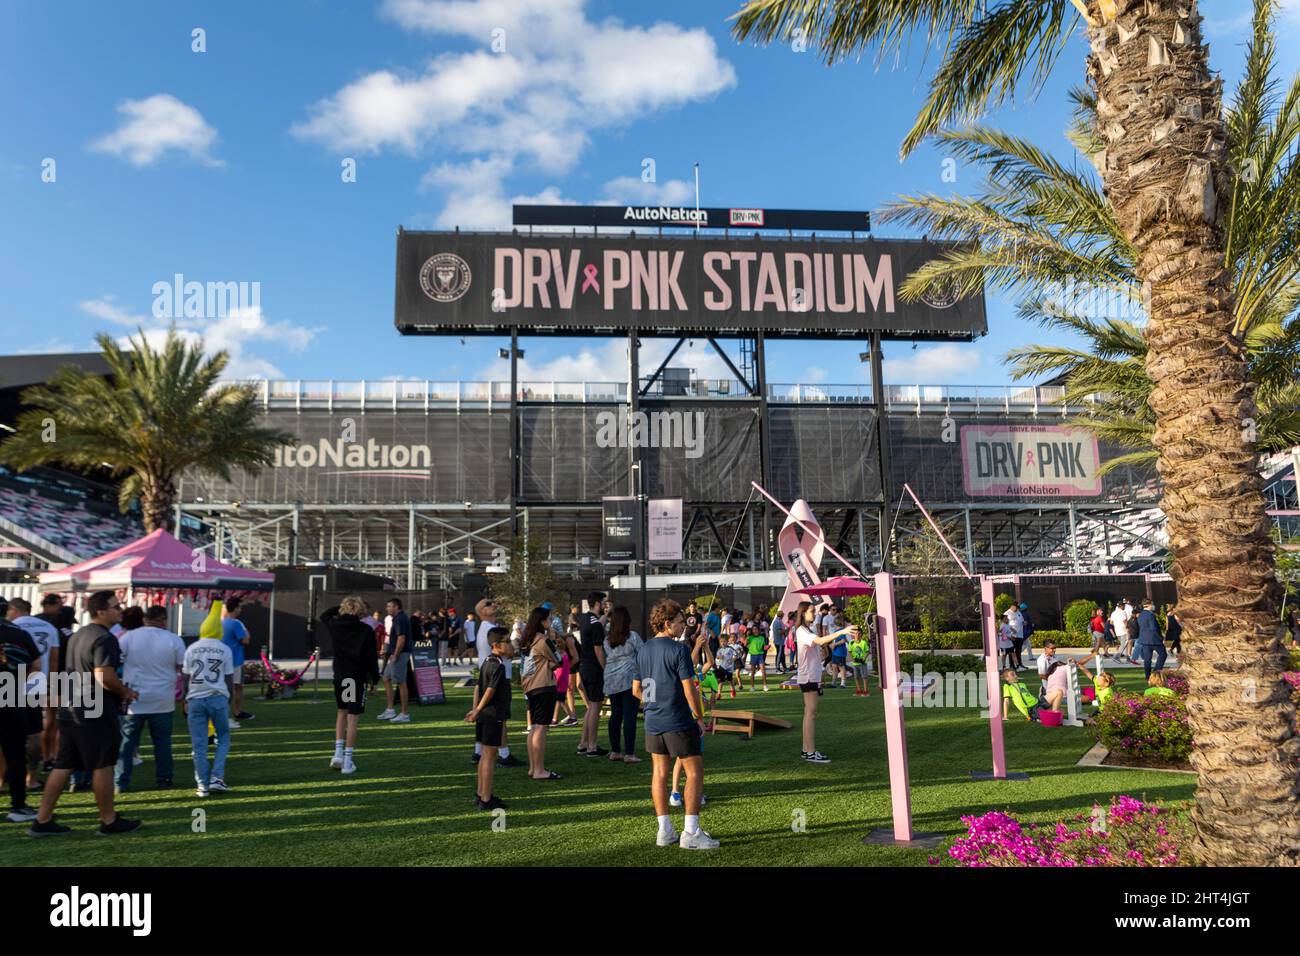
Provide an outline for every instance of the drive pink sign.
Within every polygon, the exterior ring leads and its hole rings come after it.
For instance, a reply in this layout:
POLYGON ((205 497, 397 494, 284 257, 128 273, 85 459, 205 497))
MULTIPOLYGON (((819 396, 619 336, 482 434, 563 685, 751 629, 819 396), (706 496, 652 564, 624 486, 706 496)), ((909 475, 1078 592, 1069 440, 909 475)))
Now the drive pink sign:
POLYGON ((1035 425, 967 425, 961 427, 960 436, 965 493, 972 496, 1018 497, 1067 497, 1100 495, 1102 490, 1099 453, 1095 436, 1085 429, 1063 426, 1035 425))

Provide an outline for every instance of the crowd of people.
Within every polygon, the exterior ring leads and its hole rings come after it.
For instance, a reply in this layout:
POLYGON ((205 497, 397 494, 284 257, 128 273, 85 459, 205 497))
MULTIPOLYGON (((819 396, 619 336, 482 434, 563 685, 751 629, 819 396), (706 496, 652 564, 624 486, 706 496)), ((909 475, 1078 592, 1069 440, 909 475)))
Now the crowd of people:
POLYGON ((141 825, 118 814, 115 797, 131 789, 134 768, 143 762, 137 752, 146 728, 152 741, 156 789, 170 789, 174 784, 173 723, 177 700, 181 701, 191 739, 196 796, 230 790, 224 779, 231 731, 255 716, 243 710, 242 677, 243 653, 252 636, 239 618, 243 607, 237 597, 214 602, 197 640, 187 648, 180 636, 167 628, 168 612, 161 605, 124 607, 113 590, 91 593, 85 603, 85 623, 78 627, 74 613, 56 593, 44 596, 38 615, 22 597, 2 601, 4 621, 0 623, 0 667, 11 678, 24 674, 24 696, 0 702, 0 746, 10 804, 7 821, 29 824, 28 834, 37 838, 72 832, 56 821, 54 811, 65 789, 93 791, 100 822, 99 835, 127 834, 141 825), (38 808, 26 802, 35 793, 41 793, 38 808))
POLYGON ((1025 603, 1014 605, 1006 611, 999 627, 999 664, 1003 681, 1003 717, 1009 717, 1013 709, 1026 720, 1035 721, 1042 710, 1061 712, 1065 710, 1071 669, 1075 668, 1093 683, 1093 700, 1101 708, 1113 694, 1114 675, 1104 670, 1104 660, 1143 666, 1148 685, 1147 695, 1173 693, 1166 688, 1163 673, 1167 659, 1166 641, 1174 652, 1181 653, 1181 628, 1174 604, 1166 607, 1163 627, 1152 599, 1142 600, 1140 610, 1135 611, 1130 598, 1123 598, 1107 613, 1103 607, 1096 607, 1090 620, 1091 652, 1080 660, 1059 658, 1055 641, 1046 641, 1035 665, 1041 683, 1038 692, 1032 694, 1017 672, 1025 668, 1021 658, 1022 647, 1027 647, 1034 628, 1025 603), (1096 673, 1087 668, 1087 662, 1098 661, 1096 673))

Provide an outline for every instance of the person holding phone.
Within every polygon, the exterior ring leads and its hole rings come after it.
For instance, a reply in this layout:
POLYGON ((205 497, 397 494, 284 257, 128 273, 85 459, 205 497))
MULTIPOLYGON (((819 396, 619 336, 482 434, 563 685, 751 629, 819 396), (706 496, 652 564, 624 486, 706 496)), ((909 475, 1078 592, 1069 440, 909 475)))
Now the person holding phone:
POLYGON ((799 604, 795 614, 797 622, 796 639, 798 658, 797 674, 804 705, 804 713, 802 729, 802 760, 815 763, 830 763, 830 758, 818 751, 815 745, 815 729, 818 697, 823 693, 821 683, 823 663, 820 647, 833 644, 845 636, 856 638, 859 630, 853 626, 847 626, 820 636, 816 633, 817 609, 811 602, 804 601, 799 604))

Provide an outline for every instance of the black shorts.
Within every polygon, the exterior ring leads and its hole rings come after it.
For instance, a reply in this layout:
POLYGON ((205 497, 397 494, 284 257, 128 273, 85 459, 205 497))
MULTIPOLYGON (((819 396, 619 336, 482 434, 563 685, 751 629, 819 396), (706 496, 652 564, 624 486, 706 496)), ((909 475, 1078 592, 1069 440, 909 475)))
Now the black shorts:
POLYGON ((581 688, 587 699, 592 702, 601 702, 605 696, 603 685, 603 670, 596 668, 580 668, 579 673, 581 681, 581 688))
POLYGON ((119 722, 114 718, 109 719, 102 718, 82 722, 60 721, 59 746, 55 761, 55 769, 75 771, 93 771, 115 765, 119 754, 121 735, 119 722))
POLYGON ((799 683, 799 689, 804 693, 814 693, 822 694, 822 686, 820 682, 799 683))
POLYGON ((681 757, 699 756, 702 752, 701 747, 701 735, 698 726, 693 726, 689 729, 661 734, 646 734, 646 748, 649 753, 669 756, 674 758, 681 757))
POLYGON ((558 700, 558 692, 553 686, 526 693, 526 698, 530 717, 532 725, 550 726, 553 721, 556 704, 558 700))
POLYGON ((24 716, 25 734, 30 736, 42 733, 44 726, 44 717, 43 708, 37 707, 22 707, 24 716))
POLYGON ((476 742, 484 746, 499 747, 503 744, 505 722, 493 719, 481 719, 476 721, 476 742))
POLYGON ((336 676, 333 681, 334 695, 337 709, 355 715, 364 715, 367 690, 366 682, 360 678, 336 676))

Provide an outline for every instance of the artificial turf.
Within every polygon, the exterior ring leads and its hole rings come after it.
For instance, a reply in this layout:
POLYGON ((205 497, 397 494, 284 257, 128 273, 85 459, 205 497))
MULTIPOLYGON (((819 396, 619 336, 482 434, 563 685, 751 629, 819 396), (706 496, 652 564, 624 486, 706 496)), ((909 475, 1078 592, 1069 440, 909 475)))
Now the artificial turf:
MULTIPOLYGON (((497 770, 495 791, 507 804, 503 829, 492 829, 493 815, 474 810, 473 728, 461 720, 469 706, 469 690, 450 687, 446 704, 412 708, 413 723, 394 726, 375 720, 379 705, 363 717, 354 777, 327 768, 333 745, 333 699, 326 684, 285 701, 248 700, 257 717, 234 732, 226 779, 234 792, 194 797, 189 744, 179 712, 175 723, 176 789, 154 790, 151 745, 134 773, 133 791, 118 798, 121 813, 145 822, 133 835, 94 838, 97 821, 90 793, 64 794, 57 818, 75 831, 66 837, 27 838, 27 824, 0 823, 0 865, 155 866, 549 865, 676 866, 923 865, 934 851, 863 845, 861 838, 874 828, 892 826, 881 694, 859 700, 851 690, 828 689, 821 702, 816 743, 834 762, 818 766, 799 759, 800 693, 775 689, 768 693, 745 691, 723 708, 754 709, 794 722, 792 730, 761 730, 752 741, 730 733, 705 737, 705 827, 723 844, 717 852, 657 848, 649 790, 651 759, 632 765, 575 755, 578 727, 550 730, 547 766, 563 775, 562 781, 532 782, 523 767, 497 770), (205 811, 206 832, 194 832, 195 809, 205 811)), ((960 816, 1004 808, 1023 820, 1046 822, 1073 816, 1122 793, 1169 802, 1191 798, 1194 778, 1188 775, 1074 766, 1091 744, 1083 729, 1005 722, 1008 769, 1030 773, 1030 781, 970 781, 969 770, 990 768, 989 728, 976 709, 907 708, 906 715, 914 830, 963 834, 960 816)), ((509 737, 524 761, 521 694, 509 737)), ((1119 672, 1118 686, 1136 690, 1142 683, 1140 673, 1119 672)), ((680 831, 682 810, 672 811, 680 831)))

